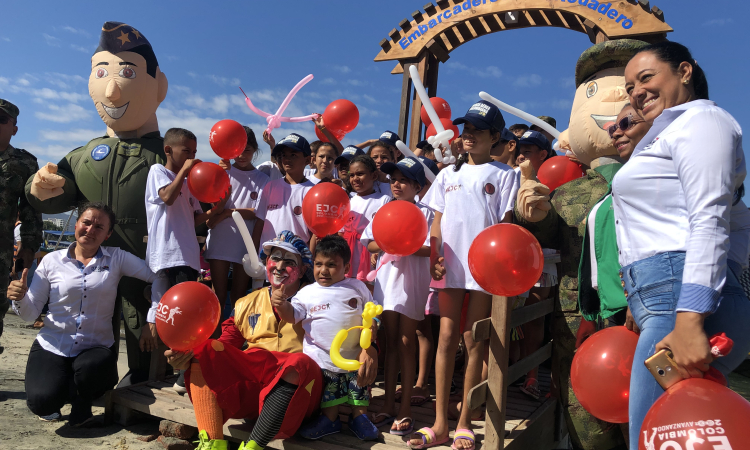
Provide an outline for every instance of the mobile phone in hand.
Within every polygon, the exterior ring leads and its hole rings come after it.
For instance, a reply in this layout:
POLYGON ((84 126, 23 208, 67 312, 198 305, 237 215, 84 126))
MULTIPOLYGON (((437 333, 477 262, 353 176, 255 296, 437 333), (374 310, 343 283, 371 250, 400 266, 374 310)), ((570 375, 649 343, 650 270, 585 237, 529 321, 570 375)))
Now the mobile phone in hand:
POLYGON ((665 390, 677 383, 683 379, 677 369, 674 361, 672 352, 666 349, 664 349, 649 357, 644 363, 659 384, 665 390))

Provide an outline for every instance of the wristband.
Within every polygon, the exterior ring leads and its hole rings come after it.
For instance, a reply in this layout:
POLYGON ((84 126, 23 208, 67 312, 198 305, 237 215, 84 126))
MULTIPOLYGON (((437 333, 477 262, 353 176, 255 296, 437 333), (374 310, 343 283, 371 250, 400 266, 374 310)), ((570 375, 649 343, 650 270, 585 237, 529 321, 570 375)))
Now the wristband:
POLYGON ((376 317, 372 319, 375 323, 377 327, 378 331, 380 329, 381 325, 381 320, 378 318, 376 317))

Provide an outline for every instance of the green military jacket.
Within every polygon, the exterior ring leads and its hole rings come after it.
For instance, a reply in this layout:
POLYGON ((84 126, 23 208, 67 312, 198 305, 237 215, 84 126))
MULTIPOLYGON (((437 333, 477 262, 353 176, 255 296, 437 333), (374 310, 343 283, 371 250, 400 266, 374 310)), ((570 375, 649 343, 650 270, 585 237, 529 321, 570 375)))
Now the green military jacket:
MULTIPOLYGON (((587 217, 592 208, 609 192, 609 181, 602 173, 607 173, 610 180, 609 172, 614 168, 612 163, 593 169, 589 169, 584 177, 569 182, 557 188, 553 193, 550 201, 552 208, 542 221, 534 223, 525 221, 516 209, 515 213, 516 223, 530 231, 537 239, 543 248, 559 249, 561 254, 561 270, 559 274, 559 304, 555 306, 558 311, 575 313, 579 311, 578 304, 578 277, 587 217)), ((617 164, 618 170, 621 165, 617 164)))
MULTIPOLYGON (((37 158, 26 151, 9 145, 7 149, 0 154, 0 256, 3 266, 8 267, 12 264, 13 252, 13 240, 16 218, 19 217, 21 224, 21 239, 23 247, 37 251, 42 241, 42 232, 43 226, 41 213, 35 210, 27 201, 24 191, 25 181, 36 173, 38 169, 37 158)), ((0 275, 7 277, 7 273, 0 275)))
POLYGON ((26 195, 31 205, 38 210, 45 213, 58 213, 67 211, 84 201, 98 201, 109 205, 117 216, 113 235, 102 245, 122 248, 142 258, 146 257, 146 244, 143 237, 147 235, 147 223, 145 207, 145 192, 149 169, 155 163, 164 164, 163 138, 155 131, 139 138, 127 139, 105 136, 94 139, 87 144, 72 151, 58 163, 58 174, 65 178, 64 194, 42 201, 30 194, 31 178, 26 182, 26 195))

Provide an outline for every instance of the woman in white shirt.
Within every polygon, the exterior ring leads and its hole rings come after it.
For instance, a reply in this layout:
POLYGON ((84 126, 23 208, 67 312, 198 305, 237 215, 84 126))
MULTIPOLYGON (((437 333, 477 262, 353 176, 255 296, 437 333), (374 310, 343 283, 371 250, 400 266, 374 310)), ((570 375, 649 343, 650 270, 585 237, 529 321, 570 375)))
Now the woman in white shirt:
MULTIPOLYGON (((115 216, 110 207, 102 203, 87 203, 80 208, 75 228, 76 242, 67 249, 52 252, 44 258, 37 269, 31 286, 27 287, 28 269, 23 270, 22 280, 11 282, 7 292, 16 313, 27 322, 33 322, 40 314, 45 304, 49 303, 49 310, 41 330, 31 348, 27 363, 25 385, 28 408, 44 420, 55 421, 61 419, 60 408, 67 403, 73 403, 68 424, 79 427, 92 419, 91 402, 114 387, 118 380, 117 361, 118 350, 114 339, 112 321, 116 300, 118 283, 122 277, 129 276, 151 283, 157 278, 144 261, 132 254, 115 247, 101 247, 102 242, 110 236, 115 223, 115 216)), ((150 351, 157 348, 154 318, 157 302, 152 302, 152 309, 148 315, 149 327, 144 327, 140 343, 141 350, 150 351)))
POLYGON ((647 46, 631 59, 625 71, 626 87, 632 105, 652 127, 636 148, 630 160, 616 175, 613 182, 613 199, 622 283, 632 315, 641 331, 632 368, 629 411, 631 449, 638 449, 642 421, 650 407, 663 392, 642 362, 661 349, 670 348, 679 372, 683 377, 702 377, 710 364, 726 375, 742 362, 750 349, 750 335, 745 331, 750 314, 750 304, 738 281, 740 273, 728 257, 730 234, 740 220, 731 210, 738 201, 746 173, 741 129, 731 115, 708 100, 708 86, 705 75, 685 47, 672 41, 647 46), (714 361, 707 336, 724 331, 735 343, 730 354, 714 361))

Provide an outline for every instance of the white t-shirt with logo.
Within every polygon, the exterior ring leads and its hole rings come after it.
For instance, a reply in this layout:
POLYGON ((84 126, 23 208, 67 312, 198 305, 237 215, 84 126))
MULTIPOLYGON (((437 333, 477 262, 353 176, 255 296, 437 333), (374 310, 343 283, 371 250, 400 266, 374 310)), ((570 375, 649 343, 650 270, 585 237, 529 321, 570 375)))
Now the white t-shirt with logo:
MULTIPOLYGON (((291 303, 294 309, 294 319, 296 324, 301 321, 305 334, 303 344, 303 352, 315 361, 320 368, 337 373, 346 373, 347 371, 336 366, 331 362, 330 353, 331 344, 336 335, 340 330, 362 325, 362 313, 367 302, 373 301, 370 292, 364 283, 355 279, 347 278, 327 288, 316 283, 307 286, 302 289, 292 298, 291 303)), ((346 359, 358 359, 361 349, 359 345, 361 330, 357 329, 350 331, 340 350, 342 357, 346 359)))
MULTIPOLYGON (((347 222, 342 229, 345 237, 352 233, 359 236, 357 239, 356 245, 350 246, 352 251, 351 262, 351 272, 356 275, 360 269, 359 264, 360 259, 363 253, 370 255, 369 251, 361 244, 360 239, 363 233, 372 220, 376 213, 380 208, 391 200, 391 196, 376 192, 366 196, 355 195, 350 200, 350 213, 347 222)), ((370 271, 370 267, 366 267, 366 272, 370 271)))
POLYGON ((268 182, 263 190, 258 208, 265 211, 265 221, 261 240, 261 244, 277 237, 280 232, 287 230, 292 232, 307 243, 312 235, 304 222, 302 214, 302 202, 305 195, 315 185, 308 180, 298 184, 291 185, 283 178, 268 182))
POLYGON ((441 171, 422 201, 430 207, 443 214, 441 222, 442 244, 441 253, 445 260, 446 274, 441 281, 431 281, 434 288, 455 288, 486 292, 476 282, 469 271, 468 258, 469 248, 478 234, 486 228, 499 223, 507 212, 512 210, 518 188, 519 176, 513 169, 502 163, 493 161, 485 164, 477 165, 463 164, 458 172, 450 168, 441 171))
POLYGON ((196 270, 200 271, 200 249, 196 237, 194 219, 196 213, 201 214, 202 210, 199 202, 189 191, 186 181, 183 180, 180 193, 172 205, 168 206, 159 195, 159 190, 167 186, 173 182, 177 175, 160 164, 153 164, 150 169, 147 180, 145 202, 147 217, 148 236, 147 247, 147 262, 153 273, 166 268, 182 266, 188 266, 196 270))
MULTIPOLYGON (((429 271, 429 257, 412 256, 403 256, 397 261, 391 261, 381 266, 380 257, 377 267, 379 267, 375 282, 373 297, 377 303, 383 305, 385 311, 395 311, 415 320, 422 320, 425 316, 425 307, 429 296, 431 277, 429 271)), ((426 218, 428 231, 424 244, 429 246, 430 242, 429 230, 434 218, 434 211, 425 204, 417 202, 416 205, 426 218)), ((374 240, 372 229, 372 222, 370 222, 362 235, 361 242, 365 247, 374 240)))
MULTIPOLYGON (((255 209, 256 217, 261 220, 265 219, 265 211, 258 209, 264 186, 269 182, 268 176, 258 170, 244 171, 231 166, 228 172, 232 189, 230 198, 224 208, 233 209, 255 209)), ((247 253, 245 244, 232 217, 228 217, 209 230, 204 255, 205 260, 214 259, 233 262, 238 264, 242 262, 242 257, 247 253)), ((251 235, 257 220, 244 220, 251 235)))
POLYGON ((284 178, 284 176, 276 165, 273 161, 266 161, 256 166, 256 169, 263 173, 269 177, 269 181, 273 181, 279 179, 284 178))

